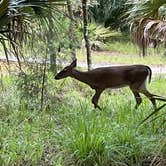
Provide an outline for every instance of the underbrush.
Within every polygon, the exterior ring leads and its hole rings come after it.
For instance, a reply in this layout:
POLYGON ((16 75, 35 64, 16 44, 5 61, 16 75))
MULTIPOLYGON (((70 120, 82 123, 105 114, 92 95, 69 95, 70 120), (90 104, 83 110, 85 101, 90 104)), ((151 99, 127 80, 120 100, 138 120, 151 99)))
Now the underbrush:
MULTIPOLYGON (((152 122, 148 121, 139 126, 140 122, 152 112, 152 105, 145 97, 138 110, 133 110, 135 103, 134 98, 128 88, 117 90, 108 90, 103 93, 99 104, 102 108, 102 111, 94 110, 91 100, 93 91, 84 84, 68 79, 57 82, 53 80, 53 76, 49 75, 47 86, 50 97, 46 103, 50 106, 44 107, 42 111, 36 107, 33 109, 26 104, 26 98, 20 99, 20 93, 16 89, 14 80, 9 77, 4 78, 4 89, 1 89, 0 122, 0 165, 8 166, 17 165, 37 165, 74 166, 140 166, 150 159, 150 162, 155 161, 159 156, 161 164, 165 157, 166 153, 165 127, 166 127, 164 115, 152 122)), ((165 90, 165 78, 158 77, 153 79, 149 88, 152 93, 166 95, 165 90)), ((161 113, 166 111, 164 107, 161 113)), ((40 104, 40 99, 36 104, 40 104)), ((160 106, 162 103, 158 103, 160 106)))

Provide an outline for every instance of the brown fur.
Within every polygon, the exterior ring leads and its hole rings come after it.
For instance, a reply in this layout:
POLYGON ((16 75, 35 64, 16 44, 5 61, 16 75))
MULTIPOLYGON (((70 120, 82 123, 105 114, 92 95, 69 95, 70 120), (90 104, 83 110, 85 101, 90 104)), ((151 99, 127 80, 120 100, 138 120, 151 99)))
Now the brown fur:
POLYGON ((156 102, 154 96, 156 95, 151 94, 146 88, 146 81, 149 75, 149 81, 150 83, 152 72, 150 68, 150 67, 143 65, 129 65, 123 66, 103 67, 94 69, 90 71, 83 72, 75 69, 76 65, 76 60, 66 67, 60 72, 55 76, 55 79, 62 79, 68 77, 68 76, 78 80, 85 83, 91 87, 93 89, 95 89, 95 94, 92 99, 92 103, 93 103, 95 108, 100 108, 98 105, 98 101, 102 92, 106 89, 109 88, 119 88, 127 86, 130 88, 134 95, 136 101, 136 105, 135 108, 137 109, 140 104, 141 104, 142 100, 140 93, 143 93, 152 103, 155 110, 156 108, 156 102))

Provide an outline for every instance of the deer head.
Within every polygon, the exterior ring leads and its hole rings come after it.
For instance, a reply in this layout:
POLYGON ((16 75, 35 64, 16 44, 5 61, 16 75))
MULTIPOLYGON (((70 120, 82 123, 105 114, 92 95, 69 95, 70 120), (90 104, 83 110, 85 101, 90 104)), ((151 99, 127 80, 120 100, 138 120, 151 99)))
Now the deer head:
POLYGON ((69 66, 67 66, 56 75, 55 78, 57 80, 65 78, 69 76, 71 76, 72 73, 72 69, 76 67, 77 63, 77 62, 76 58, 69 66))

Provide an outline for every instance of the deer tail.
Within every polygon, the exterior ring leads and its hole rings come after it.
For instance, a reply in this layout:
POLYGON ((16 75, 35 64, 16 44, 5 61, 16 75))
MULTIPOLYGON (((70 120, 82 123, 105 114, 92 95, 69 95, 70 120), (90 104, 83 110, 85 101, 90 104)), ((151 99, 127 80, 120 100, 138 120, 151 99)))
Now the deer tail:
POLYGON ((148 66, 147 67, 149 79, 149 84, 151 82, 152 72, 151 68, 148 66))

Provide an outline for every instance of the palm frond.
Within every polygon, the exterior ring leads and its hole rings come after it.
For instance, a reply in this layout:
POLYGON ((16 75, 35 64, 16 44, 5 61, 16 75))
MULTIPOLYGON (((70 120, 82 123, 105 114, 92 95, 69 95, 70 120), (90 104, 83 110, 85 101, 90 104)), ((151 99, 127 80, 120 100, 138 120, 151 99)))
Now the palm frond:
POLYGON ((157 19, 163 17, 163 11, 159 9, 162 9, 165 7, 166 3, 166 1, 164 0, 140 0, 142 1, 138 0, 128 0, 125 4, 130 6, 130 8, 127 13, 128 15, 128 20, 132 21, 131 22, 137 19, 139 19, 143 17, 146 18, 150 18, 157 19))
POLYGON ((152 38, 153 39, 160 41, 164 43, 164 46, 166 46, 166 21, 164 21, 156 19, 142 18, 144 19, 140 19, 134 22, 136 23, 132 25, 131 32, 133 35, 133 40, 142 50, 142 55, 145 56, 147 47, 150 43, 152 38))
POLYGON ((9 4, 9 0, 2 0, 0 3, 0 18, 6 14, 6 12, 8 9, 9 4))
MULTIPOLYGON (((51 11, 54 12, 60 12, 54 8, 58 5, 65 5, 64 0, 42 0, 38 1, 34 0, 1 0, 0 5, 0 40, 5 52, 7 60, 8 58, 9 47, 10 49, 10 53, 13 53, 15 55, 19 63, 19 56, 22 55, 21 50, 21 49, 24 44, 32 34, 32 32, 34 36, 35 32, 34 30, 33 32, 34 24, 39 27, 42 28, 43 24, 44 25, 48 31, 49 21, 50 20, 55 20, 53 16, 51 19, 48 19, 48 15, 51 11), (34 22, 33 20, 35 20, 35 24, 34 22)), ((56 31, 56 28, 52 27, 55 31, 56 31)), ((43 35, 41 34, 40 33, 39 37, 43 35)))
POLYGON ((163 105, 159 107, 159 108, 155 110, 142 121, 141 122, 138 126, 142 125, 142 124, 155 115, 163 108, 166 106, 166 104, 163 104, 163 105))

